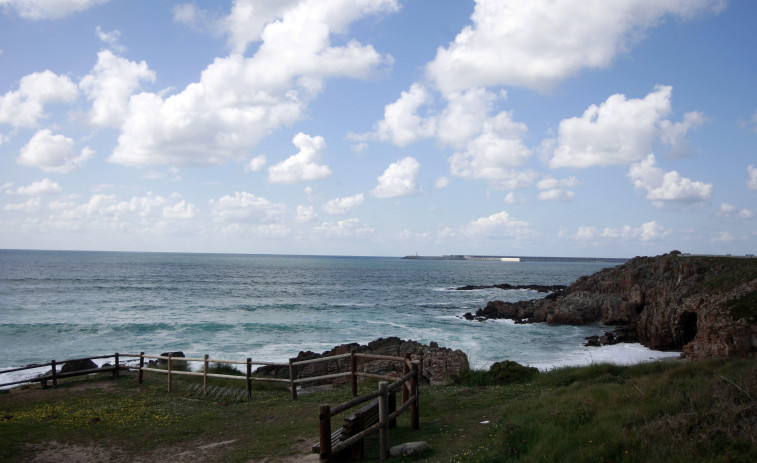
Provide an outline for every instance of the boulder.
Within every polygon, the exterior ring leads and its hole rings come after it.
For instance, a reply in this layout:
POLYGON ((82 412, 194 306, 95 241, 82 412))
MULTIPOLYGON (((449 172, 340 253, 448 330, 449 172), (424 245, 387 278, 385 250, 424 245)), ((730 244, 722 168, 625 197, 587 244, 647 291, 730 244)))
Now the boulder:
POLYGON ((424 441, 420 441, 418 442, 411 442, 405 443, 390 447, 390 458, 409 457, 416 456, 431 448, 428 443, 424 441))
POLYGON ((65 373, 69 372, 90 370, 92 369, 96 369, 99 367, 92 360, 88 359, 81 359, 67 362, 63 364, 60 370, 61 373, 65 373))

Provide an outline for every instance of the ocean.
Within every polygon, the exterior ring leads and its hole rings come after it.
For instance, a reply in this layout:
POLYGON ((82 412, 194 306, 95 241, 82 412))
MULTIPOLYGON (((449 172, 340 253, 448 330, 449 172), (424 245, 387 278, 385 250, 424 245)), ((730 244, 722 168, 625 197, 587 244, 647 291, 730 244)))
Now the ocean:
POLYGON ((343 343, 365 343, 381 337, 392 336, 464 350, 474 368, 486 368, 496 361, 511 360, 542 369, 607 361, 626 364, 679 354, 653 351, 635 343, 601 347, 584 347, 585 337, 604 333, 609 327, 598 324, 582 326, 517 325, 507 320, 469 321, 460 317, 485 306, 489 300, 517 301, 544 297, 543 293, 527 290, 487 289, 461 292, 453 289, 464 285, 525 284, 566 285, 612 264, 603 263, 404 260, 400 258, 58 251, 0 250, 0 369, 117 352, 156 354, 169 351, 183 351, 187 356, 234 360, 285 361, 303 351, 323 352, 343 343))

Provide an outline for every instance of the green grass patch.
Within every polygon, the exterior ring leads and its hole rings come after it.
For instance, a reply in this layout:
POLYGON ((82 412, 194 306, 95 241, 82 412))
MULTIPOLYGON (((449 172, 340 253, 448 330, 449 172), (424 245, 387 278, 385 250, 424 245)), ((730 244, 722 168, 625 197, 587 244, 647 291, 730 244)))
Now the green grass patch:
MULTIPOLYGON (((492 370, 527 373, 497 379, 493 371, 462 374, 457 384, 420 389, 420 430, 411 430, 408 413, 400 417, 397 429, 390 432, 390 443, 425 440, 432 449, 419 457, 393 459, 399 462, 492 462, 595 461, 602 462, 757 461, 757 362, 753 359, 693 362, 679 361, 654 362, 625 367, 601 364, 578 368, 562 368, 540 373, 506 364, 492 370)), ((168 394, 165 375, 145 374, 145 383, 139 386, 133 373, 116 380, 105 375, 61 381, 60 387, 43 390, 36 385, 0 394, 0 462, 30 459, 27 445, 51 442, 119 449, 111 461, 126 461, 149 458, 174 449, 194 449, 202 445, 231 441, 211 454, 204 454, 197 461, 239 462, 302 456, 318 438, 318 404, 337 404, 351 398, 349 387, 303 394, 294 402, 286 389, 254 391, 251 399, 233 403, 196 399, 184 391, 196 378, 175 377, 173 391, 168 394)), ((366 441, 366 461, 378 461, 377 437, 366 441)), ((376 390, 375 382, 360 383, 361 393, 376 390)), ((334 417, 333 428, 339 426, 344 417, 334 417)), ((244 388, 244 381, 227 380, 244 388)))

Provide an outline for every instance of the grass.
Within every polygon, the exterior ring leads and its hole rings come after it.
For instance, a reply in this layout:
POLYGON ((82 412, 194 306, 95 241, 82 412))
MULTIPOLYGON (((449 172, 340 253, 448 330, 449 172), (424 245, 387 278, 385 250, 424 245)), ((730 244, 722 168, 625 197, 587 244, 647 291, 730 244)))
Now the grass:
MULTIPOLYGON (((390 443, 425 440, 432 448, 419 458, 401 457, 393 461, 452 462, 566 461, 628 462, 757 461, 757 362, 753 359, 723 361, 681 362, 655 362, 626 367, 601 364, 578 368, 563 368, 539 373, 506 364, 489 372, 472 372, 460 375, 454 385, 421 388, 421 430, 411 431, 407 414, 400 417, 397 429, 390 432, 390 443)), ((203 461, 253 461, 303 455, 318 438, 317 410, 320 403, 336 404, 351 398, 348 387, 300 395, 297 401, 292 401, 287 391, 271 386, 253 392, 253 398, 236 404, 195 399, 184 391, 192 378, 175 378, 173 394, 166 393, 165 375, 150 374, 141 387, 131 374, 117 380, 104 376, 61 381, 60 388, 44 390, 31 386, 0 394, 0 461, 24 461, 27 444, 58 442, 118 449, 116 460, 127 461, 148 456, 160 449, 191 449, 204 444, 234 440, 203 461)), ((377 438, 369 438, 366 444, 366 461, 377 461, 377 438)), ((375 383, 361 383, 361 393, 375 390, 375 383)), ((244 387, 244 381, 226 380, 230 386, 244 387)))

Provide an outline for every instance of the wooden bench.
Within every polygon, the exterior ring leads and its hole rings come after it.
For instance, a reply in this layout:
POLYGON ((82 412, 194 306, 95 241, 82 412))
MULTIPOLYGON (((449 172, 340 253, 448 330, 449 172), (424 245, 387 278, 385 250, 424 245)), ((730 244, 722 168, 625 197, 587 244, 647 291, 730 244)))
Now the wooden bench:
MULTIPOLYGON (((373 400, 345 418, 342 426, 334 431, 331 435, 331 442, 332 448, 341 442, 376 424, 379 420, 379 407, 378 400, 373 400)), ((364 453, 364 445, 362 440, 361 440, 339 455, 340 459, 355 460, 362 460, 364 453)), ((320 443, 316 443, 312 448, 313 453, 320 454, 320 443)), ((389 408, 390 413, 394 411, 396 401, 390 400, 389 408)), ((390 394, 391 398, 395 394, 390 394)))

